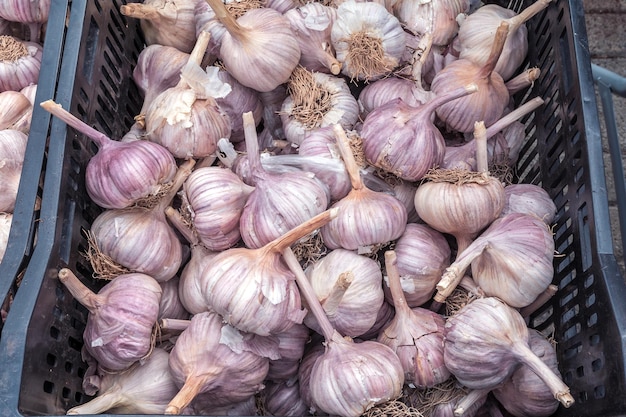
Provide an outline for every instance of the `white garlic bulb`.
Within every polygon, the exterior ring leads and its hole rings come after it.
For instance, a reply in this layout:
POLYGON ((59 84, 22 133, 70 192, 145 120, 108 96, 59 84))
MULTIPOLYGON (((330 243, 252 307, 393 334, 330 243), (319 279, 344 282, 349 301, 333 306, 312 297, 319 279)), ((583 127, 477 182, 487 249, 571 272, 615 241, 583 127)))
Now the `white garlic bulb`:
POLYGON ((17 196, 26 151, 26 147, 28 139, 27 135, 16 130, 6 130, 0 130, 0 212, 13 212, 17 196))
POLYGON ((39 43, 23 41, 8 35, 2 35, 0 38, 0 92, 9 90, 18 91, 31 84, 36 84, 38 80, 43 52, 43 48, 39 43))
POLYGON ((393 7, 394 13, 403 24, 410 30, 418 34, 433 33, 433 45, 448 45, 458 32, 459 26, 456 19, 458 15, 469 11, 470 4, 470 0, 429 0, 425 1, 415 0, 400 0, 393 7))

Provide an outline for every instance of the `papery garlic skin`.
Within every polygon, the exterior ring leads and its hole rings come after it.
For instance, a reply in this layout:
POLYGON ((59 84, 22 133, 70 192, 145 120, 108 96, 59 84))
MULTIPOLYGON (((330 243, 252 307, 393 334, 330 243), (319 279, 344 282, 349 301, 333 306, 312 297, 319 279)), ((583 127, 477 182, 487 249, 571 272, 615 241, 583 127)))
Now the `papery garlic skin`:
POLYGON ((459 26, 456 19, 458 15, 469 11, 470 4, 470 0, 435 0, 427 1, 405 0, 399 0, 393 7, 394 13, 402 23, 404 23, 409 30, 421 35, 428 33, 433 34, 433 45, 448 45, 456 35, 459 29, 459 26))
POLYGON ((21 41, 9 35, 2 35, 0 38, 0 92, 11 90, 18 91, 31 84, 36 84, 38 80, 40 71, 43 51, 43 47, 39 44, 35 42, 21 41))
POLYGON ((217 251, 226 249, 235 245, 241 237, 239 230, 241 214, 248 197, 254 188, 245 184, 238 176, 229 169, 217 167, 202 167, 195 170, 183 184, 183 189, 191 216, 192 223, 201 242, 211 251, 217 251))
MULTIPOLYGON (((379 264, 372 259, 345 249, 335 249, 307 268, 305 272, 332 325, 340 334, 354 338, 360 336, 368 330, 375 324, 379 310, 384 300, 384 294, 382 288, 382 274, 379 264), (347 289, 338 303, 326 303, 333 292, 337 282, 344 273, 352 274, 352 278, 347 289)), ((313 315, 309 313, 304 320, 304 324, 321 334, 321 329, 313 315)))
POLYGON ((378 3, 372 2, 357 2, 350 0, 341 3, 337 9, 337 16, 333 24, 331 34, 331 41, 336 53, 336 57, 342 64, 341 73, 353 79, 366 80, 373 80, 381 77, 391 72, 399 64, 404 52, 406 44, 405 32, 397 18, 387 11, 385 7, 378 3), (367 52, 360 50, 355 52, 364 45, 352 45, 361 35, 376 45, 367 52), (373 65, 372 55, 378 61, 373 65), (369 60, 369 64, 365 64, 369 60))
POLYGON ((12 213, 14 208, 17 197, 22 170, 26 153, 26 149, 28 138, 26 134, 18 131, 5 129, 0 131, 0 178, 3 178, 0 182, 0 212, 5 212, 12 213))
POLYGON ((9 213, 0 213, 0 262, 1 262, 5 254, 8 244, 13 215, 9 213))

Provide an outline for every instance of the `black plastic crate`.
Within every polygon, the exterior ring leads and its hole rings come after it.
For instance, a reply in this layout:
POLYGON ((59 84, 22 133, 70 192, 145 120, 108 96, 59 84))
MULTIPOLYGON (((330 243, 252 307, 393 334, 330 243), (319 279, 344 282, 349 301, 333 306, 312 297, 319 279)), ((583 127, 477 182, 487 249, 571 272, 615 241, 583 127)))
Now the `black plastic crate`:
MULTIPOLYGON (((49 114, 38 106, 34 107, 24 163, 6 252, 0 265, 0 309, 5 313, 10 310, 11 303, 19 287, 20 280, 34 249, 41 197, 43 180, 46 164, 46 156, 49 127, 51 118, 49 114)), ((60 70, 61 58, 66 31, 66 21, 69 11, 69 0, 53 0, 50 7, 49 20, 46 25, 40 74, 37 84, 35 103, 55 93, 60 70)), ((0 316, 0 331, 2 330, 4 322, 0 316)))
MULTIPOLYGON (((538 66, 543 72, 530 91, 520 95, 517 100, 538 96, 546 100, 542 107, 525 119, 528 139, 521 152, 517 173, 521 182, 539 184, 549 192, 558 208, 554 229, 556 248, 554 283, 559 287, 558 293, 531 318, 531 326, 555 335, 561 372, 577 403, 568 409, 560 408, 554 416, 626 416, 626 374, 624 365, 626 325, 626 288, 613 254, 602 155, 600 131, 581 0, 557 0, 529 23, 529 66, 538 66)), ((84 168, 95 150, 86 139, 55 119, 51 123, 51 137, 42 203, 38 242, 0 339, 0 416, 37 415, 64 415, 66 410, 88 399, 80 386, 87 367, 81 360, 82 334, 88 314, 56 280, 58 268, 70 266, 87 285, 96 288, 89 265, 81 255, 87 248, 84 232, 101 210, 87 198, 84 186, 84 168)), ((55 101, 110 137, 119 138, 128 130, 140 108, 139 94, 130 77, 133 66, 143 45, 138 23, 119 14, 120 2, 108 0, 74 0, 55 101)), ((500 3, 518 11, 530 2, 500 3)))

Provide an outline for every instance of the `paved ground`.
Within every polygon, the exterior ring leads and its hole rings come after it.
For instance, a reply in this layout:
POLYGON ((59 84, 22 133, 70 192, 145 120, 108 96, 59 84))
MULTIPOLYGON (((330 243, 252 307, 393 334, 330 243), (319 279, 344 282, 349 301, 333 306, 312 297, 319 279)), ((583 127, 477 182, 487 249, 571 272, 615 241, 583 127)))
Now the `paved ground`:
MULTIPOLYGON (((626 17, 626 0, 583 0, 587 33, 592 62, 610 70, 626 78, 626 28, 624 24, 626 17)), ((607 174, 609 193, 609 202, 613 224, 613 234, 615 245, 615 251, 624 272, 624 256, 623 248, 620 243, 619 229, 617 227, 618 214, 614 191, 612 187, 612 175, 609 170, 607 174)), ((618 130, 622 145, 621 150, 623 166, 626 166, 626 98, 614 96, 615 113, 618 125, 618 130)), ((608 148, 605 142, 604 150, 607 169, 610 168, 608 148)), ((626 278, 626 272, 622 274, 626 278)))

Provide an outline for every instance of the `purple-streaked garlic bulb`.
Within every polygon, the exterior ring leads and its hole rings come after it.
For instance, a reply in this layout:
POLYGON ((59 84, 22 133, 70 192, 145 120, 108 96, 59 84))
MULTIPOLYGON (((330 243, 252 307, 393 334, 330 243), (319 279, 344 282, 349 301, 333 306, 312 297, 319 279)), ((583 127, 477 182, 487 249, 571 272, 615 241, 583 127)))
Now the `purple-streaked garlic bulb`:
POLYGON ((169 221, 183 237, 188 243, 190 247, 190 257, 186 262, 180 274, 180 278, 178 284, 178 296, 186 311, 192 314, 196 314, 207 310, 200 288, 202 273, 206 267, 218 252, 211 251, 201 244, 197 235, 185 221, 180 212, 169 206, 165 212, 169 221))
POLYGON ((123 15, 133 18, 140 19, 140 25, 147 45, 157 44, 174 47, 185 53, 191 52, 196 41, 195 20, 195 5, 200 0, 147 0, 142 3, 129 3, 121 6, 120 10, 123 15))
POLYGON ((269 92, 286 82, 294 69, 298 65, 301 53, 297 39, 287 18, 279 12, 273 9, 263 7, 249 10, 243 15, 236 19, 229 12, 221 0, 207 0, 215 13, 216 18, 227 29, 221 40, 220 55, 228 72, 242 84, 260 92, 269 92))
POLYGON ((393 7, 394 13, 403 24, 410 30, 415 33, 422 35, 426 33, 431 33, 433 37, 433 45, 448 45, 456 35, 459 29, 459 26, 456 19, 459 14, 468 13, 470 5, 470 0, 443 0, 432 2, 405 0, 400 0, 393 7))
POLYGON ((466 59, 459 59, 449 64, 436 74, 431 83, 431 91, 438 95, 451 91, 461 86, 473 83, 479 88, 477 93, 446 103, 438 107, 436 111, 437 116, 444 122, 448 129, 460 132, 473 132, 474 122, 483 121, 487 127, 496 122, 502 115, 509 102, 510 96, 503 79, 494 69, 496 63, 501 53, 508 31, 508 26, 504 21, 497 29, 489 58, 484 64, 478 65, 466 59))
POLYGON ((350 250, 358 250, 364 253, 375 251, 375 246, 385 244, 400 237, 404 230, 407 220, 407 212, 404 204, 394 197, 386 193, 373 191, 367 188, 363 183, 345 132, 338 124, 333 126, 339 149, 352 183, 352 190, 342 199, 334 203, 332 207, 340 208, 339 216, 321 229, 321 234, 325 245, 330 249, 344 248, 350 250))
POLYGON ((426 224, 443 233, 448 233, 455 237, 457 245, 457 252, 461 253, 478 234, 500 215, 504 205, 504 187, 500 180, 490 175, 487 170, 486 132, 483 123, 477 123, 477 151, 476 155, 478 171, 436 169, 431 171, 424 177, 427 181, 423 182, 418 188, 415 195, 415 207, 418 215, 426 224))
POLYGON ((390 323, 379 333, 377 341, 390 347, 399 357, 404 370, 405 383, 421 389, 432 387, 447 380, 451 375, 444 363, 443 352, 444 318, 439 314, 423 308, 418 307, 411 309, 406 301, 400 280, 400 274, 397 267, 397 258, 394 251, 386 251, 385 256, 385 263, 396 314, 390 323))
POLYGON ((164 282, 160 282, 162 290, 162 294, 159 311, 158 319, 189 319, 190 314, 182 303, 179 294, 179 288, 180 278, 175 276, 174 278, 164 282))
POLYGON ((514 212, 535 215, 547 224, 551 224, 555 218, 557 209, 555 203, 549 195, 546 190, 537 185, 531 184, 520 184, 509 184, 504 188, 505 194, 505 204, 501 216, 514 212))
POLYGON ((314 217, 267 244, 257 249, 243 247, 231 248, 219 253, 206 268, 201 279, 201 292, 205 299, 207 310, 212 310, 222 315, 225 321, 242 330, 265 336, 284 332, 296 323, 301 323, 306 313, 301 307, 300 293, 297 288, 293 274, 284 264, 281 254, 283 250, 328 222, 337 215, 337 209, 331 209, 314 217))
POLYGON ((218 67, 207 67, 206 71, 199 66, 210 36, 207 32, 203 32, 190 55, 187 63, 181 72, 181 79, 177 85, 164 91, 154 98, 145 111, 145 122, 146 138, 167 148, 175 157, 183 159, 208 157, 216 151, 218 139, 225 137, 229 138, 231 131, 230 117, 219 107, 216 98, 228 95, 231 91, 230 85, 224 83, 218 78, 218 67))
POLYGON ((278 342, 278 352, 280 359, 270 361, 268 373, 266 379, 270 381, 279 382, 292 380, 297 375, 300 362, 303 356, 306 344, 310 337, 310 329, 303 324, 295 324, 288 329, 282 332, 275 334, 274 337, 278 342))
POLYGON ((282 121, 280 115, 280 110, 284 101, 287 96, 287 88, 286 84, 281 84, 274 89, 268 92, 260 92, 259 96, 264 108, 263 120, 264 130, 272 139, 285 140, 285 136, 282 125, 282 121))
POLYGON ((40 42, 42 33, 42 27, 44 27, 48 19, 51 6, 51 0, 2 0, 0 3, 0 18, 5 19, 11 22, 20 22, 29 28, 30 42, 40 42))
POLYGON ((177 168, 175 159, 167 149, 160 145, 152 142, 140 140, 129 142, 116 141, 97 131, 63 109, 57 104, 49 100, 40 104, 43 108, 88 137, 98 145, 98 152, 88 161, 85 172, 86 191, 93 202, 105 209, 120 209, 132 206, 140 200, 156 196, 167 190, 175 174, 177 168))
POLYGON ((240 217, 247 200, 254 188, 246 184, 234 173, 229 169, 214 166, 197 168, 187 179, 183 185, 184 197, 191 216, 191 221, 199 239, 208 250, 215 251, 223 250, 235 245, 240 239, 240 217))
POLYGON ((10 130, 0 130, 0 177, 3 181, 0 181, 0 212, 5 212, 12 213, 14 209, 16 201, 25 157, 28 138, 26 134, 16 130, 10 130))
POLYGON ((325 350, 325 346, 323 343, 323 336, 313 333, 311 340, 305 347, 305 350, 298 369, 298 381, 300 398, 308 408, 308 412, 311 414, 320 415, 321 411, 313 403, 311 397, 310 380, 311 372, 315 363, 319 357, 323 355, 325 350))
MULTIPOLYGON (((404 232, 397 240, 394 251, 396 255, 396 266, 399 272, 401 285, 406 303, 412 308, 421 306, 428 302, 434 294, 436 285, 445 269, 450 264, 451 254, 450 246, 443 234, 424 224, 408 223, 404 232)), ((388 279, 385 286, 386 295, 390 296, 388 279)))
POLYGON ((298 170, 291 170, 287 176, 267 170, 262 165, 259 151, 255 123, 250 113, 244 113, 245 140, 247 155, 252 181, 255 188, 249 195, 240 217, 240 231, 242 239, 249 248, 259 248, 289 231, 293 228, 325 210, 330 202, 328 190, 312 173, 298 170))
POLYGON ((224 97, 217 97, 216 101, 222 111, 228 115, 231 123, 231 133, 229 139, 233 143, 245 141, 242 114, 251 111, 258 126, 263 116, 264 108, 259 96, 258 92, 241 84, 231 75, 225 70, 220 68, 218 72, 218 77, 222 82, 231 86, 231 92, 224 97))
POLYGON ((422 103, 417 98, 413 92, 414 82, 410 79, 392 75, 388 77, 377 80, 366 85, 361 91, 358 96, 359 109, 361 118, 365 119, 371 111, 395 99, 400 98, 408 105, 416 107, 422 103))
POLYGON ((58 271, 58 278, 74 297, 80 303, 89 310, 88 320, 83 334, 86 349, 102 369, 111 372, 123 371, 141 359, 149 355, 152 348, 152 332, 158 316, 162 290, 158 282, 149 275, 138 273, 122 274, 106 284, 97 294, 85 286, 71 270, 64 268, 58 271))
POLYGON ((161 93, 170 88, 174 87, 179 83, 182 70, 189 59, 189 54, 185 53, 174 47, 157 44, 151 44, 142 49, 137 60, 137 64, 133 70, 133 80, 143 94, 143 102, 140 114, 142 118, 147 108, 154 99, 161 93))
POLYGON ((406 45, 406 35, 398 19, 393 15, 381 4, 374 2, 358 2, 351 0, 342 3, 338 6, 336 16, 331 29, 331 42, 336 54, 337 60, 342 63, 341 73, 352 79, 371 81, 382 77, 392 72, 399 64, 404 53, 406 45))
POLYGON ((329 73, 337 75, 341 72, 341 63, 336 59, 333 47, 331 41, 331 31, 336 15, 336 8, 319 3, 312 2, 291 9, 283 13, 289 21, 299 43, 301 52, 300 63, 303 67, 310 71, 329 73))
POLYGON ((375 324, 367 331, 360 336, 359 339, 366 340, 375 339, 378 335, 391 321, 395 315, 395 311, 393 307, 390 303, 385 300, 382 304, 379 310, 376 320, 375 324))
POLYGON ((310 71, 300 66, 293 71, 288 84, 288 95, 282 104, 280 114, 286 139, 293 144, 298 145, 302 143, 310 132, 320 128, 340 124, 345 130, 351 130, 358 120, 359 114, 358 104, 351 92, 345 79, 324 73, 310 71))
POLYGON ((455 260, 445 271, 437 287, 438 292, 444 291, 449 283, 457 282, 458 276, 463 274, 471 266, 473 280, 487 296, 498 297, 512 307, 521 308, 529 305, 549 287, 553 277, 554 239, 548 225, 541 219, 533 215, 518 213, 510 213, 497 219, 459 254, 455 260))
MULTIPOLYGON (((334 327, 340 334, 354 338, 360 336, 374 326, 381 306, 384 300, 384 295, 382 287, 382 273, 377 261, 349 250, 339 248, 331 251, 326 255, 308 267, 305 272, 318 299, 321 304, 328 319, 334 327)), ((321 334, 321 329, 313 314, 309 312, 304 319, 304 324, 321 334)))
POLYGON ((308 408, 300 396, 299 382, 295 379, 294 381, 272 382, 267 383, 263 392, 264 408, 269 415, 278 416, 302 416, 307 415, 308 408))
POLYGON ((1 262, 8 246, 9 237, 10 233, 11 226, 12 224, 13 214, 9 213, 0 212, 0 262, 1 262))
POLYGON ((349 416, 359 416, 372 407, 399 397, 404 383, 404 375, 399 358, 388 346, 372 340, 356 343, 347 337, 342 337, 334 328, 328 319, 308 280, 297 259, 289 247, 283 251, 284 258, 290 269, 295 275, 300 291, 321 328, 325 341, 325 350, 314 362, 304 389, 310 391, 310 397, 301 396, 306 404, 332 415, 349 416), (351 387, 347 391, 344 387, 351 387))
POLYGON ((211 402, 213 406, 223 406, 244 401, 261 390, 269 365, 269 358, 260 354, 264 352, 263 342, 253 335, 245 334, 224 322, 221 316, 212 312, 204 312, 193 316, 189 325, 179 336, 170 354, 169 366, 174 380, 180 389, 165 410, 165 414, 179 414, 197 397, 203 397, 201 402, 211 402))
POLYGON ((104 279, 107 275, 107 271, 98 269, 99 264, 107 265, 107 260, 131 271, 144 273, 149 275, 160 282, 167 281, 175 276, 183 260, 183 251, 181 242, 174 230, 169 224, 165 215, 165 211, 189 174, 194 164, 194 160, 189 160, 180 167, 167 193, 163 195, 153 207, 136 206, 123 209, 110 209, 103 212, 92 222, 90 230, 90 244, 95 255, 90 259, 95 271, 104 279))
POLYGON ((446 366, 461 384, 470 389, 494 389, 504 382, 521 366, 527 366, 542 379, 553 396, 565 407, 571 406, 574 402, 567 386, 557 374, 532 351, 529 345, 529 330, 519 312, 494 296, 477 299, 467 304, 453 316, 447 319, 445 326, 444 359, 446 366))
POLYGON ((439 165, 443 160, 445 153, 445 141, 440 131, 433 123, 433 115, 438 108, 461 97, 467 96, 476 93, 476 85, 470 84, 439 95, 428 102, 418 107, 412 107, 399 99, 395 99, 370 112, 364 121, 360 131, 363 142, 364 154, 369 163, 408 181, 418 181, 431 169, 439 165))
POLYGON ((502 21, 509 23, 509 32, 501 55, 497 62, 494 70, 500 74, 504 80, 509 80, 516 72, 525 59, 528 51, 528 36, 525 22, 547 7, 553 0, 536 0, 535 2, 518 14, 511 10, 495 4, 484 5, 465 18, 461 24, 458 33, 458 45, 460 58, 469 60, 479 65, 486 63, 488 59, 495 32, 502 21))
POLYGON ((72 408, 67 411, 67 415, 100 414, 107 412, 114 414, 163 414, 169 402, 176 394, 178 390, 171 375, 169 368, 169 353, 161 348, 155 347, 148 357, 122 372, 103 373, 100 379, 100 386, 97 396, 88 402, 72 408))
POLYGON ((39 44, 35 42, 23 41, 9 35, 0 35, 0 92, 11 90, 18 91, 31 84, 37 84, 41 66, 43 47, 39 44))
MULTIPOLYGON (((530 367, 522 365, 512 374, 510 378, 501 385, 493 390, 494 396, 505 409, 515 417, 545 417, 553 415, 559 406, 559 402, 553 395, 545 383, 530 367)), ((561 376, 558 366, 556 352, 551 342, 537 330, 529 328, 529 346, 533 353, 541 359, 557 376, 561 376)))
POLYGON ((8 90, 0 93, 0 108, 4 109, 0 117, 0 130, 10 129, 19 131, 25 134, 28 134, 30 129, 30 120, 32 116, 32 103, 26 96, 19 91, 8 90))

